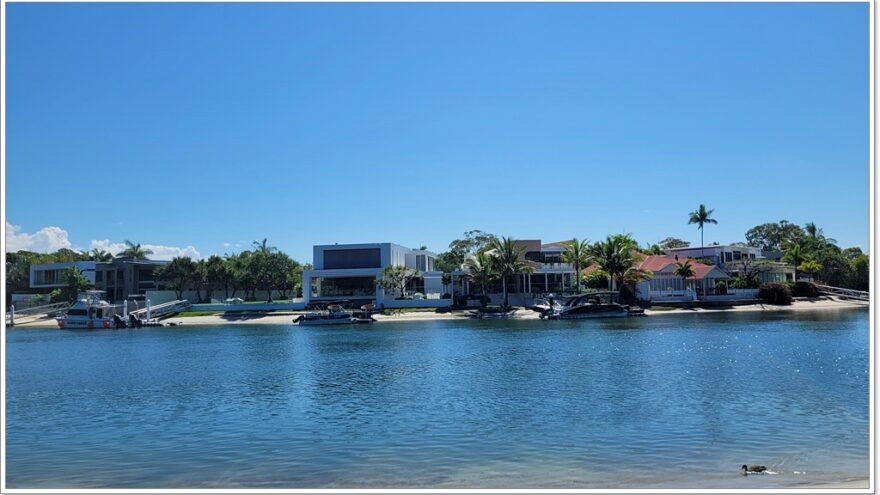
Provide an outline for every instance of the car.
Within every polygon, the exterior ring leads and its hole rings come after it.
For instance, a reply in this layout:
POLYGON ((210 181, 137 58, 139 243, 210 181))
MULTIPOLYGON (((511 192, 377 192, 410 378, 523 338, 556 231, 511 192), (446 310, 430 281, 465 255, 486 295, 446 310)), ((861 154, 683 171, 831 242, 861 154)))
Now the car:
POLYGON ((244 302, 243 299, 237 297, 235 298, 228 298, 225 300, 225 304, 241 304, 244 302))

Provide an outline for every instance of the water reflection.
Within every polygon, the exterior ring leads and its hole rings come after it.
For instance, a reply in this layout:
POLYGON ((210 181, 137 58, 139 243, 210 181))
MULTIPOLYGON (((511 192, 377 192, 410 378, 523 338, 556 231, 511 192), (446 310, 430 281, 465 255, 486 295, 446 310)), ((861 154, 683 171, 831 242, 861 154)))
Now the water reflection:
POLYGON ((769 488, 866 476, 868 460, 868 313, 850 311, 828 314, 711 314, 581 322, 451 321, 388 324, 342 329, 252 326, 81 333, 13 330, 7 333, 8 484, 13 487, 374 487, 397 486, 426 487, 686 487, 769 488), (773 466, 784 474, 764 480, 745 480, 729 470, 751 460, 773 466))

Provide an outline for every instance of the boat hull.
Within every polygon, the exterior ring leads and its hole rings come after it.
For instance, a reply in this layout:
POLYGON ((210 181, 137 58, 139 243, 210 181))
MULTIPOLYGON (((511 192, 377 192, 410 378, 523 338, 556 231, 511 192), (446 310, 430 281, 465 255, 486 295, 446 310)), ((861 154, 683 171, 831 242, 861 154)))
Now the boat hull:
POLYGON ((110 318, 103 318, 99 319, 95 318, 91 319, 86 319, 64 317, 56 319, 56 320, 60 329, 108 329, 112 327, 112 322, 110 318))

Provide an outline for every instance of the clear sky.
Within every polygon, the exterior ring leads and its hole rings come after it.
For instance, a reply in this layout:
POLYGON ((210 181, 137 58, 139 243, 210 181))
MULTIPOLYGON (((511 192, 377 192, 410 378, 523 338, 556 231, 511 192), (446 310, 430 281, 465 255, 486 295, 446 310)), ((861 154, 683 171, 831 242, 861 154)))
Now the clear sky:
POLYGON ((687 223, 688 213, 705 202, 719 223, 706 229, 706 243, 742 241, 748 228, 770 221, 815 222, 843 246, 869 246, 868 4, 681 4, 7 4, 7 247, 112 247, 126 239, 157 246, 163 253, 219 254, 241 250, 262 237, 301 261, 310 261, 312 244, 389 241, 441 251, 465 230, 480 229, 502 235, 557 241, 574 236, 596 240, 610 233, 630 232, 643 244, 674 235, 699 244, 699 230, 687 223))

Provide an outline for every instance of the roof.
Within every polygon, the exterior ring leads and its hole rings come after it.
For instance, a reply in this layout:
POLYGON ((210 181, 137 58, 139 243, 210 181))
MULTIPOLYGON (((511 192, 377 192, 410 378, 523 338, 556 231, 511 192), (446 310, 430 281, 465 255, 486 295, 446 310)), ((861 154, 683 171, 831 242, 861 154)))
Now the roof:
MULTIPOLYGON (((661 271, 670 265, 679 262, 683 263, 686 259, 676 259, 672 256, 660 255, 649 255, 638 265, 639 269, 654 273, 661 271)), ((721 278, 721 276, 727 277, 726 273, 713 265, 709 265, 691 260, 691 266, 696 276, 688 278, 691 279, 701 279, 706 278, 712 271, 718 270, 714 278, 721 278)))

